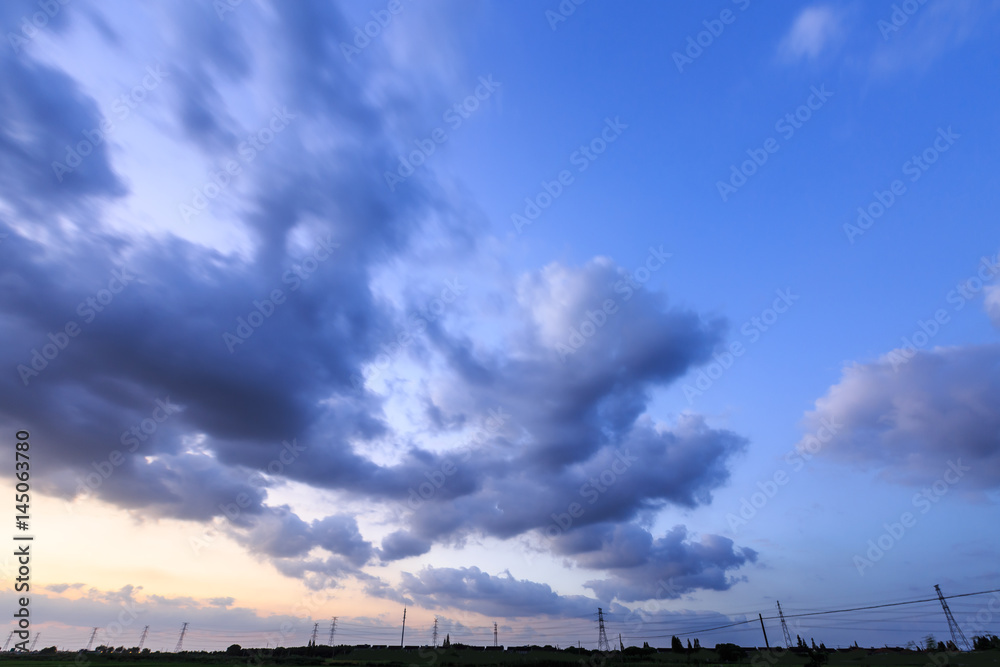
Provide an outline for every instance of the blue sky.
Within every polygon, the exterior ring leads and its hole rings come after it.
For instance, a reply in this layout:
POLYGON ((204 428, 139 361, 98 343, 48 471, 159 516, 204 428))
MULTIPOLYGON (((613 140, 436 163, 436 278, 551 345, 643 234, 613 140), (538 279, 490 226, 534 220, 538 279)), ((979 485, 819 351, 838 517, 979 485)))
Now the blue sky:
MULTIPOLYGON (((339 616, 360 642, 393 632, 404 603, 420 633, 438 616, 455 635, 477 637, 501 617, 511 642, 589 642, 597 606, 637 641, 772 614, 779 599, 787 613, 933 597, 934 583, 953 595, 997 588, 995 519, 1000 481, 1000 290, 997 286, 997 4, 992 2, 808 3, 774 9, 752 0, 680 7, 650 3, 387 3, 273 5, 254 1, 108 7, 82 2, 5 4, 0 202, 5 374, 0 422, 7 433, 26 428, 41 449, 33 483, 41 551, 36 582, 39 625, 50 641, 75 648, 97 624, 108 642, 127 644, 148 623, 166 647, 182 621, 191 621, 196 648, 259 641, 288 619, 303 642, 312 622, 339 616), (91 526, 106 531, 115 555, 104 559, 80 546, 91 526), (119 632, 112 625, 122 603, 144 610, 119 632)), ((801 631, 829 645, 904 643, 948 630, 933 602, 914 611, 812 619, 801 631)), ((702 643, 760 641, 744 628, 703 635, 702 643)), ((990 608, 981 596, 954 600, 959 617, 990 608)), ((998 632, 994 610, 967 633, 998 632)))

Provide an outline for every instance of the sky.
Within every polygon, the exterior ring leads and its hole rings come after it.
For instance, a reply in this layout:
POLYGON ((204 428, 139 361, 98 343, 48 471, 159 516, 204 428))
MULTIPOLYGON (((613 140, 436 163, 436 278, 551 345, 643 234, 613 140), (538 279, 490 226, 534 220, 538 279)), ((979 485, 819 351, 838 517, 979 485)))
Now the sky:
MULTIPOLYGON (((473 2, 270 3, 259 0, 126 3, 40 0, 0 3, 0 319, 0 432, 12 455, 21 430, 30 441, 30 520, 17 534, 32 534, 30 605, 40 645, 81 649, 96 627, 95 644, 135 646, 148 625, 147 648, 171 651, 186 622, 185 649, 306 643, 316 623, 323 643, 336 616, 336 643, 395 643, 407 608, 406 643, 430 643, 434 618, 453 641, 488 644, 496 621, 501 642, 597 646, 597 608, 627 644, 669 645, 671 636, 762 645, 756 624, 761 613, 773 643, 783 641, 775 603, 781 601, 791 632, 832 646, 902 644, 949 633, 934 587, 954 596, 998 589, 1000 470, 999 130, 1000 2, 979 1, 764 3, 742 0, 699 3, 473 2), (914 605, 799 618, 810 612, 911 601, 914 605)), ((953 598, 950 605, 967 635, 1000 632, 1000 593, 953 598)), ((14 558, 1 558, 3 607, 16 610, 14 558)), ((17 482, 13 459, 1 469, 8 492, 17 482)))

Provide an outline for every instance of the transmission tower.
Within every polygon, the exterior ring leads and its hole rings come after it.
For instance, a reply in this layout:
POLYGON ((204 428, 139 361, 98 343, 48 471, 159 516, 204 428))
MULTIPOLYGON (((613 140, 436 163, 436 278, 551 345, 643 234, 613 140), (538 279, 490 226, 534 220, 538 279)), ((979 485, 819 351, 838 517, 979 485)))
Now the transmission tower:
POLYGON ((334 642, 336 626, 337 618, 339 617, 333 617, 331 625, 329 641, 329 645, 332 647, 334 646, 334 642))
POLYGON ((6 652, 10 642, 15 631, 11 631, 3 647, 2 652, 6 652))
POLYGON ((30 647, 29 652, 33 652, 38 641, 41 632, 37 632, 33 641, 30 647))
POLYGON ((497 647, 498 643, 498 637, 497 624, 498 623, 494 622, 494 647, 497 647))
POLYGON ((606 633, 602 608, 599 608, 598 612, 599 630, 598 651, 609 652, 611 649, 606 633))
POLYGON ((316 647, 317 642, 318 622, 314 623, 314 627, 311 638, 310 642, 310 646, 316 647))
POLYGON ((960 650, 972 651, 972 647, 960 627, 955 620, 953 615, 940 589, 939 585, 935 585, 935 589, 942 606, 947 619, 953 642, 960 650))
POLYGON ((188 626, 188 622, 184 622, 179 637, 178 641, 173 652, 177 653, 181 652, 182 648, 183 640, 188 626))
POLYGON ((141 635, 140 640, 138 646, 138 652, 141 652, 145 641, 147 637, 149 627, 150 626, 146 625, 141 635))
POLYGON ((94 627, 87 646, 86 651, 90 651, 99 628, 98 627, 94 627))
POLYGON ((784 638, 786 644, 786 648, 790 648, 792 643, 787 625, 780 606, 780 600, 777 604, 778 611, 784 638))
POLYGON ((432 645, 435 649, 437 647, 438 635, 438 619, 439 618, 435 617, 434 622, 432 640, 432 645))
POLYGON ((402 622, 401 637, 401 641, 400 648, 402 649, 404 645, 405 627, 406 609, 404 606, 404 610, 402 622))

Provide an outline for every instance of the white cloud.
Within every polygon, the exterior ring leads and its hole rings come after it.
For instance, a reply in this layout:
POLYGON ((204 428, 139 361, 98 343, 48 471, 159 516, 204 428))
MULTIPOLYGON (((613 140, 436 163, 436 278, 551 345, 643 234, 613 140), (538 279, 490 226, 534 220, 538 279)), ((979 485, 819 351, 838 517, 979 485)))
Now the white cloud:
POLYGON ((813 6, 802 10, 794 21, 790 30, 779 46, 779 53, 788 60, 797 60, 802 58, 815 59, 826 49, 834 43, 840 34, 841 16, 829 6, 813 6))

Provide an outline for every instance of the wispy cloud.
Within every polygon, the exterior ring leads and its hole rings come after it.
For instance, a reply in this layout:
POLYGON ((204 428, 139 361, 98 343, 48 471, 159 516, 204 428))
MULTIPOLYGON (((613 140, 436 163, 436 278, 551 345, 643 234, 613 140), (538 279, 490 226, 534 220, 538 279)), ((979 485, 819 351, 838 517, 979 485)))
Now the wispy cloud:
POLYGON ((779 55, 787 61, 795 61, 803 59, 814 60, 825 51, 834 48, 842 32, 842 16, 839 11, 827 5, 816 5, 804 9, 796 17, 789 31, 779 45, 779 55))

